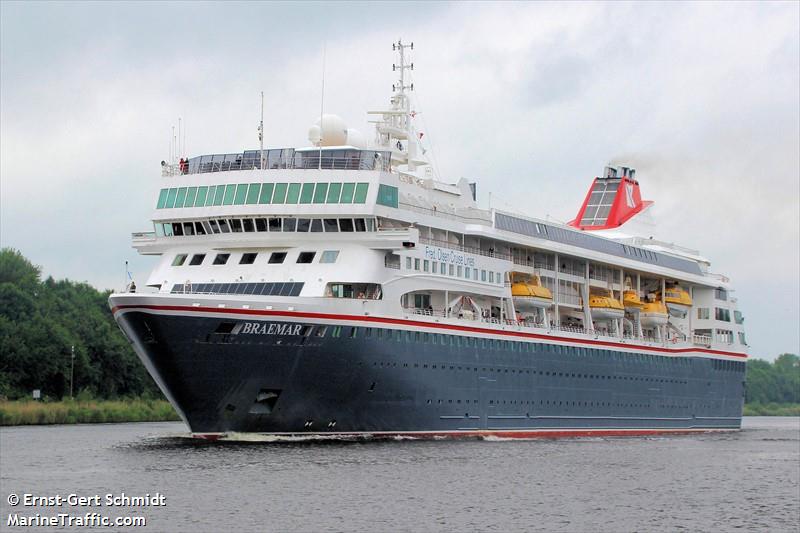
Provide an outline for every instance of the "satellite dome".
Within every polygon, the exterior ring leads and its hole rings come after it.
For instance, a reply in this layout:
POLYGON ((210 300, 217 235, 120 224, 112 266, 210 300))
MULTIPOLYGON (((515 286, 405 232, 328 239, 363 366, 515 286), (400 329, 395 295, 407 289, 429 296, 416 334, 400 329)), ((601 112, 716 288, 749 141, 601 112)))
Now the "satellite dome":
POLYGON ((347 135, 346 144, 353 147, 362 149, 366 147, 366 140, 363 134, 359 130, 352 128, 347 128, 347 135))
POLYGON ((320 126, 320 120, 316 121, 309 130, 308 138, 311 143, 316 146, 320 146, 320 130, 321 132, 321 146, 341 146, 347 143, 348 130, 346 124, 342 118, 336 115, 330 114, 324 114, 321 118, 321 129, 320 126))

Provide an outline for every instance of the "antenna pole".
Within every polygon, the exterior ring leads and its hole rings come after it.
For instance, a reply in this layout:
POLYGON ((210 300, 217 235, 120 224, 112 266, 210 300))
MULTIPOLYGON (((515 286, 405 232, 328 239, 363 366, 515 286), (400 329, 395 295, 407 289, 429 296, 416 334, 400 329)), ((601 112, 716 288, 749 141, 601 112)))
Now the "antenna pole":
POLYGON ((182 155, 181 144, 181 121, 182 123, 181 117, 178 117, 178 128, 177 147, 177 151, 178 153, 176 157, 178 157, 182 158, 183 154, 182 155))
POLYGON ((324 102, 325 78, 326 49, 326 43, 324 43, 323 50, 322 72, 321 89, 320 119, 319 134, 319 169, 322 170, 322 138, 323 124, 324 102))
POLYGON ((264 94, 261 90, 261 116, 260 123, 258 129, 258 135, 260 143, 260 164, 259 168, 263 169, 265 165, 264 164, 264 159, 263 136, 263 124, 264 102, 264 94))

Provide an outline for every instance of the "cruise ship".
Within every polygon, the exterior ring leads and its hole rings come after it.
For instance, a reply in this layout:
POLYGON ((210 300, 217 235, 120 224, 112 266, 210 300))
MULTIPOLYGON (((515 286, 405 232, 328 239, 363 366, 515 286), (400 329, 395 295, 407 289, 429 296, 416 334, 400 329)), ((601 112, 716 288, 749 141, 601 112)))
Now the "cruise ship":
POLYGON ((574 220, 564 224, 505 210, 478 207, 475 182, 441 180, 430 163, 412 100, 410 45, 397 41, 394 90, 386 110, 369 111, 376 134, 370 143, 335 115, 321 115, 309 132, 309 147, 273 149, 263 148, 162 162, 160 194, 153 198, 152 231, 133 233, 133 248, 158 260, 146 282, 109 297, 113 315, 147 369, 195 437, 214 439, 233 433, 288 435, 456 437, 460 436, 551 437, 639 435, 740 429, 747 348, 743 323, 728 277, 710 272, 710 262, 698 252, 652 238, 652 202, 643 200, 635 169, 612 164, 593 180, 574 220))

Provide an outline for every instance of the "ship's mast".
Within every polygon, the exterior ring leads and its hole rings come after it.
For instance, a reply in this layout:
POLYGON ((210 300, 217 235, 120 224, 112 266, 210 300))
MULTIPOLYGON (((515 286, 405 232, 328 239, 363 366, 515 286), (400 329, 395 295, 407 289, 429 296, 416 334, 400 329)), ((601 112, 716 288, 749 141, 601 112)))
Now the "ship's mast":
POLYGON ((264 101, 264 94, 261 90, 261 114, 260 123, 258 129, 258 134, 260 145, 259 155, 260 164, 259 168, 264 170, 265 166, 264 162, 263 133, 263 123, 264 101))
POLYGON ((407 171, 414 171, 420 165, 429 164, 420 154, 425 152, 418 147, 418 140, 414 130, 412 120, 414 113, 411 109, 410 99, 408 93, 414 90, 414 83, 408 81, 407 71, 414 71, 414 63, 408 61, 408 52, 414 49, 413 43, 404 44, 401 39, 392 45, 393 51, 397 52, 399 62, 392 65, 393 72, 399 72, 399 78, 392 86, 393 95, 390 100, 390 109, 379 111, 368 111, 369 114, 380 115, 380 120, 372 121, 376 128, 376 145, 391 150, 391 157, 394 164, 408 166, 407 171))

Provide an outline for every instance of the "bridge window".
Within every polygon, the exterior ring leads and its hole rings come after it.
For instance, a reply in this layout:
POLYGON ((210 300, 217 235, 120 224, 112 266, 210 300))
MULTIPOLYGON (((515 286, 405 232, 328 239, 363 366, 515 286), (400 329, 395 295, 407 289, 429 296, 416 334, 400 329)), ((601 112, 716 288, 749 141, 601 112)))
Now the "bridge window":
POLYGON ((314 183, 305 183, 302 185, 302 189, 300 197, 300 204, 307 204, 312 202, 313 193, 314 189, 314 183))
POLYGON ((201 207, 206 205, 208 190, 208 186, 202 186, 198 188, 198 189, 195 201, 195 207, 201 207))
POLYGON ((275 185, 271 183, 264 183, 261 188, 259 196, 259 204, 271 204, 273 192, 275 185))
POLYGON ((250 183, 247 193, 246 202, 248 204, 257 204, 258 202, 261 185, 260 183, 250 183))
POLYGON ((396 208, 398 207, 398 188, 396 187, 383 184, 379 184, 378 194, 376 202, 381 205, 396 208))
POLYGON ((352 219, 340 219, 339 222, 339 227, 341 232, 352 232, 354 231, 354 227, 352 219))
POLYGON ((344 183, 342 186, 342 192, 340 200, 340 203, 348 203, 348 204, 353 202, 353 197, 355 189, 355 183, 344 183))
POLYGON ((297 227, 296 231, 299 232, 308 232, 310 228, 310 219, 302 218, 301 219, 297 219, 297 227))
POLYGON ((329 283, 326 288, 325 297, 342 298, 371 299, 382 299, 382 290, 380 284, 368 283, 329 283))
POLYGON ((192 257, 189 264, 193 266, 201 265, 203 261, 205 258, 206 254, 196 254, 192 256, 192 257))
POLYGON ((338 232, 338 228, 337 219, 324 219, 323 224, 324 222, 324 226, 325 232, 338 232))
POLYGON ((186 259, 189 256, 186 254, 177 254, 174 258, 172 262, 172 266, 181 266, 185 263, 186 259))
POLYGON ((236 196, 236 184, 230 184, 225 186, 223 205, 232 205, 236 196))
POLYGON ((341 193, 342 187, 342 183, 330 183, 328 190, 326 203, 338 203, 341 193))
POLYGON ((274 189, 274 194, 272 198, 272 204, 282 204, 286 203, 286 200, 288 188, 288 183, 276 183, 274 189))
POLYGON ((186 187, 182 187, 178 189, 174 207, 177 208, 183 207, 184 205, 186 193, 186 187))
POLYGON ((297 183, 289 184, 286 201, 287 204, 297 204, 301 193, 301 184, 297 183))
POLYGON ((230 256, 230 254, 226 253, 219 253, 221 254, 217 254, 213 262, 214 265, 222 265, 226 264, 230 256))
POLYGON ((275 231, 280 232, 282 228, 281 218, 270 218, 268 221, 268 225, 269 231, 275 231))
POLYGON ((368 189, 368 183, 357 183, 355 190, 354 203, 360 203, 362 204, 366 202, 366 200, 368 189))
POLYGON ((318 204, 325 203, 327 194, 328 187, 328 183, 317 183, 314 192, 313 203, 318 204))

